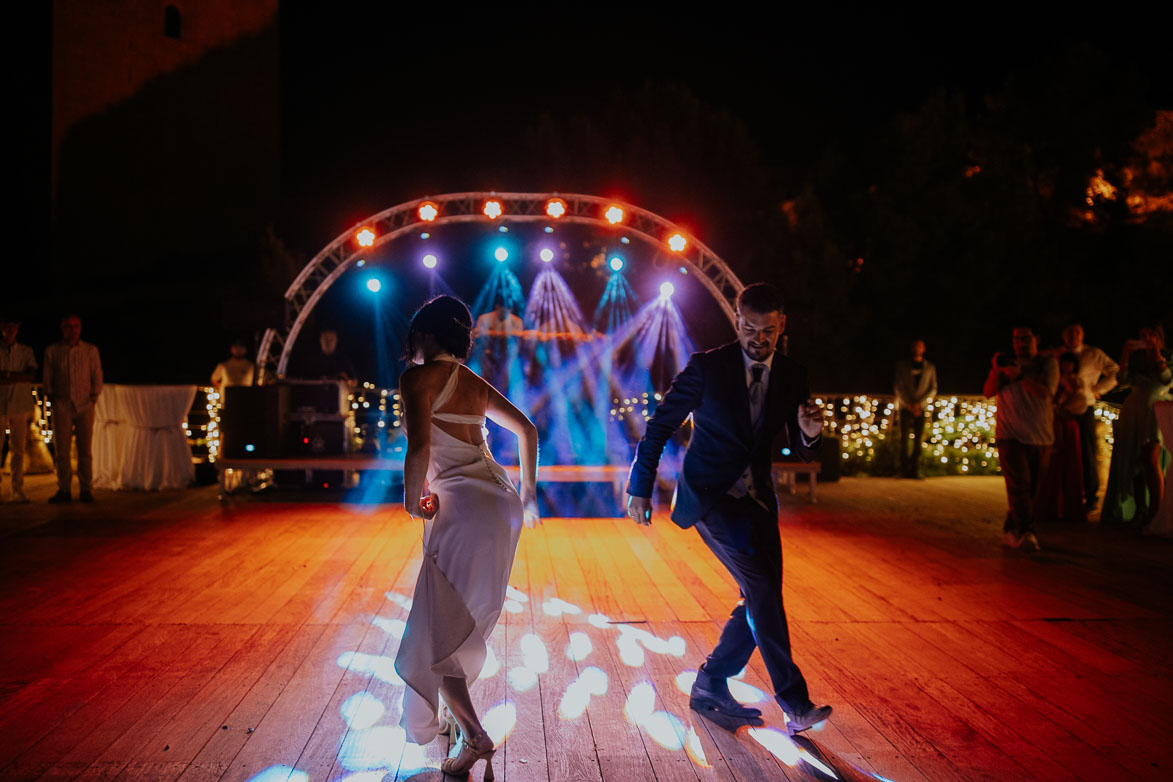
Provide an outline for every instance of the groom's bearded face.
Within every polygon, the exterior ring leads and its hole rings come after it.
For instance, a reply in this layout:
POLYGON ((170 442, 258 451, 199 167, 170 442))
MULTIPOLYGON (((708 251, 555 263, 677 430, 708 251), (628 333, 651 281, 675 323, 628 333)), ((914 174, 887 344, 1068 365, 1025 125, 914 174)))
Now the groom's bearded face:
POLYGON ((776 348, 778 340, 784 331, 786 318, 782 312, 776 311, 762 313, 748 308, 738 311, 737 322, 738 339, 744 353, 752 360, 761 361, 772 355, 776 348))

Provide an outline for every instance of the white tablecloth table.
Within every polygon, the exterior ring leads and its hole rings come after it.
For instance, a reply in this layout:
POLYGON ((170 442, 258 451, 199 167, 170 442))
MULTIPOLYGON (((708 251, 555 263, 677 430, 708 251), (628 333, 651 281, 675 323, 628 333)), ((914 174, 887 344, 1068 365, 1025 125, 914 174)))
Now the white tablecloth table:
MULTIPOLYGON (((1169 537, 1173 537, 1173 465, 1166 471, 1163 499, 1154 518, 1145 528, 1145 533, 1169 537)), ((1160 401, 1155 403, 1155 412, 1158 424, 1166 449, 1173 450, 1173 401, 1160 401)))
POLYGON ((99 398, 95 413, 93 452, 94 485, 99 488, 149 490, 185 488, 194 480, 194 468, 183 424, 197 391, 195 386, 152 386, 106 385, 99 398))

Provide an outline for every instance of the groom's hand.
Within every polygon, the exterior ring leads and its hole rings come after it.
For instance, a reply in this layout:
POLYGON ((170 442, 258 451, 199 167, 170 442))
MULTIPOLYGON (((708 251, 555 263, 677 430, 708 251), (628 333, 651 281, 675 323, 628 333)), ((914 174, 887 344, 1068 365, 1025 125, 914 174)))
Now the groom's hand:
POLYGON ((627 506, 627 515, 638 524, 642 526, 650 526, 650 522, 652 510, 651 499, 629 495, 627 506))
POLYGON ((800 429, 806 436, 808 440, 812 440, 821 434, 823 427, 823 415, 821 409, 816 405, 809 403, 805 403, 799 407, 798 424, 800 429))

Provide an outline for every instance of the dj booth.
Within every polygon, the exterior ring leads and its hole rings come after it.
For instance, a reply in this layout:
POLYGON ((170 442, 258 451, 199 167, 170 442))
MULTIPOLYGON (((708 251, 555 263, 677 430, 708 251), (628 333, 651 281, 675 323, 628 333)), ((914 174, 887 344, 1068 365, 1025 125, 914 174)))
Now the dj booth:
POLYGON ((280 485, 313 485, 342 486, 347 471, 357 469, 396 469, 376 454, 354 454, 354 419, 348 403, 349 389, 342 381, 307 381, 285 380, 276 384, 257 386, 231 386, 225 389, 220 416, 220 458, 217 463, 220 473, 221 489, 225 488, 225 473, 230 470, 275 470, 275 481, 280 485))

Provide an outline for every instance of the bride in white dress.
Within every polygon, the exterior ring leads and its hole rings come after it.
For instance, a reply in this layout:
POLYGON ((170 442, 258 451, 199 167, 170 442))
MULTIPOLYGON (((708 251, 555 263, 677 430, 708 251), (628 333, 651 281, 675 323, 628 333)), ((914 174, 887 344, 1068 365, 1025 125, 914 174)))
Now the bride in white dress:
POLYGON ((485 780, 491 780, 494 748, 470 700, 468 685, 478 677, 486 658, 486 642, 500 615, 522 523, 529 528, 539 522, 536 506, 537 430, 531 421, 495 388, 460 363, 471 351, 473 322, 466 304, 451 296, 437 296, 414 314, 407 338, 407 358, 415 363, 400 378, 401 403, 408 443, 404 466, 405 506, 409 515, 423 520, 423 561, 395 667, 407 685, 401 724, 410 740, 421 745, 434 739, 439 729, 438 712, 441 694, 462 735, 459 751, 440 766, 446 774, 467 774, 478 760, 486 759, 485 780), (487 416, 518 436, 522 478, 520 495, 485 443, 481 429, 487 416))

